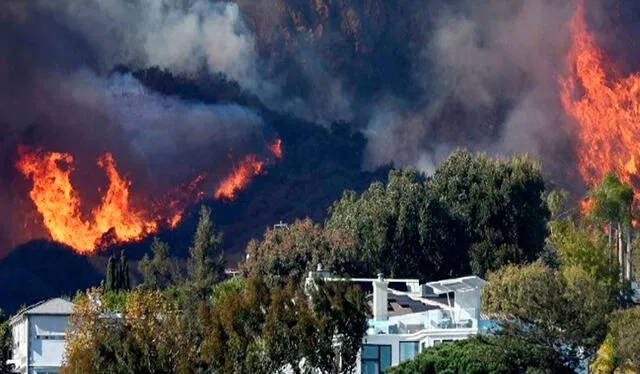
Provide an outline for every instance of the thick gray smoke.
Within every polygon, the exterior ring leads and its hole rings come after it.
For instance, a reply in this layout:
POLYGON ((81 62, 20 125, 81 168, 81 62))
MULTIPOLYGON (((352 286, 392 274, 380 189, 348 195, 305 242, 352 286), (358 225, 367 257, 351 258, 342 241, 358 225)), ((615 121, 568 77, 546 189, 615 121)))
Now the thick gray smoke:
POLYGON ((99 51, 101 65, 108 69, 119 63, 140 67, 157 66, 176 72, 194 73, 204 66, 224 73, 251 89, 257 89, 255 39, 241 18, 238 6, 234 3, 206 1, 148 0, 127 1, 123 0, 65 0, 53 2, 46 0, 40 0, 40 7, 49 11, 59 21, 87 38, 99 51))
POLYGON ((42 235, 33 223, 39 220, 26 194, 29 185, 14 167, 18 144, 26 144, 75 155, 73 180, 90 201, 100 195, 94 188, 104 183, 104 174, 96 165, 97 158, 105 152, 113 152, 122 175, 135 176, 132 188, 160 194, 194 178, 200 172, 207 172, 212 182, 229 171, 233 162, 247 153, 266 152, 266 143, 272 140, 268 126, 254 110, 234 104, 209 105, 160 95, 147 89, 131 75, 108 74, 116 63, 127 63, 134 67, 160 66, 176 73, 191 74, 203 69, 223 72, 257 91, 253 39, 243 25, 236 4, 195 1, 188 6, 168 1, 81 1, 67 0, 58 2, 9 0, 0 4, 0 50, 6 51, 0 61, 0 202, 2 209, 11 218, 0 220, 0 258, 5 250, 29 238, 42 235))
POLYGON ((535 157, 543 157, 548 154, 546 147, 555 147, 563 129, 558 119, 561 115, 557 93, 557 76, 562 73, 569 40, 567 24, 576 6, 571 1, 550 0, 482 1, 468 0, 441 7, 432 16, 434 28, 430 33, 414 73, 416 79, 422 83, 426 93, 422 108, 406 108, 393 102, 380 108, 380 115, 374 115, 369 127, 368 165, 374 166, 392 161, 402 165, 416 165, 429 173, 453 148, 461 146, 493 153, 503 154, 528 152, 535 157))

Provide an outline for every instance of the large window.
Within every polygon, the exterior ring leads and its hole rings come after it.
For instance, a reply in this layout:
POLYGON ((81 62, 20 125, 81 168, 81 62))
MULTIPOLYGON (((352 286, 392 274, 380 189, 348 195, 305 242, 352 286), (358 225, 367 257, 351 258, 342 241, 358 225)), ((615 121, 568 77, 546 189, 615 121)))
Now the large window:
POLYGON ((361 370, 362 374, 381 374, 388 368, 391 366, 391 345, 363 345, 361 357, 361 370))
POLYGON ((402 362, 412 359, 419 353, 419 342, 399 342, 399 361, 402 362))

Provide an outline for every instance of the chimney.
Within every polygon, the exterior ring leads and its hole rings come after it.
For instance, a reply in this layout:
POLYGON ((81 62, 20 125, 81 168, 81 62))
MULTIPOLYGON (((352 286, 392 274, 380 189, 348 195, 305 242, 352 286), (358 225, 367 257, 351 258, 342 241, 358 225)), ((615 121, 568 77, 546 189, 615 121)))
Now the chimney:
POLYGON ((388 309, 387 311, 388 298, 387 291, 389 282, 384 279, 382 273, 379 273, 377 279, 372 282, 373 288, 373 316, 374 320, 379 321, 384 321, 388 320, 388 309))

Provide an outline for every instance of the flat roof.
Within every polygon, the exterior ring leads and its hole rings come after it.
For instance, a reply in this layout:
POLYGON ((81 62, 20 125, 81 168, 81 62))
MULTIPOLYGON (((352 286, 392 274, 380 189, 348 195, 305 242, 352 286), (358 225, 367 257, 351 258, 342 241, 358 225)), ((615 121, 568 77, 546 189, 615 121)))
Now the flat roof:
POLYGON ((439 281, 429 282, 425 284, 432 288, 434 292, 438 294, 442 294, 452 292, 463 291, 467 291, 484 287, 487 282, 481 278, 474 276, 469 276, 460 278, 441 280, 439 281))

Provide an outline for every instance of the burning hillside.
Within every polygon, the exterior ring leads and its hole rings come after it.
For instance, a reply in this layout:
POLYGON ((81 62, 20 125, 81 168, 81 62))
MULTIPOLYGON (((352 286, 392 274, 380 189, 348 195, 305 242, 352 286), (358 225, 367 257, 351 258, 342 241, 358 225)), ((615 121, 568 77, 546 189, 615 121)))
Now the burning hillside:
POLYGON ((572 47, 567 57, 569 76, 561 79, 561 99, 566 112, 574 118, 577 124, 576 131, 576 151, 579 161, 578 168, 585 182, 591 186, 600 181, 607 172, 614 171, 623 182, 631 183, 634 187, 636 197, 640 197, 640 177, 638 173, 640 165, 640 74, 635 73, 624 77, 608 60, 603 51, 597 44, 595 35, 589 30, 586 22, 584 1, 580 1, 571 23, 572 47))
MULTIPOLYGON (((175 227, 182 219, 185 206, 196 202, 206 195, 201 189, 206 179, 206 174, 199 174, 186 188, 177 188, 160 200, 155 201, 148 197, 139 196, 134 204, 130 192, 131 181, 122 177, 118 171, 116 163, 111 153, 104 154, 98 161, 97 165, 104 170, 108 180, 108 185, 98 206, 90 210, 90 214, 83 214, 83 203, 79 193, 71 181, 71 175, 74 170, 74 157, 69 153, 49 152, 39 148, 31 149, 20 145, 18 152, 19 157, 16 166, 21 173, 33 183, 29 195, 41 216, 43 224, 52 238, 73 248, 79 253, 90 254, 105 246, 117 243, 138 240, 156 232, 163 227, 175 227)), ((222 180, 213 195, 217 199, 233 200, 239 191, 246 187, 254 177, 262 173, 268 160, 259 160, 257 155, 250 154, 232 170, 230 175, 222 180)), ((273 156, 280 159, 282 155, 279 146, 273 156)), ((274 144, 281 145, 281 140, 277 138, 274 144)))

